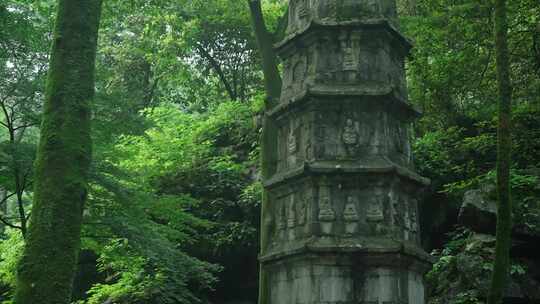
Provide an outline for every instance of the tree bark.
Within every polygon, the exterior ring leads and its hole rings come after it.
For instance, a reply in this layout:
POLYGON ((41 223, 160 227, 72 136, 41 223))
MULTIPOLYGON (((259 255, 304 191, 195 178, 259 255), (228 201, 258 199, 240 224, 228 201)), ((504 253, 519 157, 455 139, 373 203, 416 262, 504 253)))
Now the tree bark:
MULTIPOLYGON (((263 120, 263 128, 261 138, 261 169, 263 181, 269 179, 275 172, 275 168, 277 160, 277 139, 278 133, 275 123, 266 113, 278 104, 281 93, 282 81, 278 67, 278 60, 273 47, 273 40, 265 25, 264 16, 262 12, 260 0, 247 0, 250 8, 252 23, 257 42, 261 55, 266 95, 265 109, 265 113, 263 120)), ((260 253, 262 256, 267 245, 269 227, 265 221, 265 215, 268 211, 268 192, 264 188, 261 207, 261 214, 260 253)), ((266 304, 268 299, 267 288, 267 279, 262 267, 259 267, 259 294, 258 298, 259 304, 266 304)))
POLYGON ((508 33, 506 0, 495 0, 495 16, 494 20, 495 34, 495 45, 499 99, 498 144, 497 176, 498 207, 496 237, 496 249, 493 274, 491 285, 488 296, 488 304, 500 304, 502 300, 507 283, 509 270, 510 258, 509 254, 511 242, 512 214, 512 207, 510 191, 510 175, 511 153, 511 106, 512 90, 510 77, 509 56, 507 37, 508 33))
POLYGON ((80 235, 84 203, 86 199, 87 176, 91 158, 91 142, 90 131, 91 101, 94 95, 95 61, 101 5, 101 0, 59 0, 46 92, 46 97, 41 128, 41 136, 37 154, 33 208, 23 256, 19 265, 15 299, 15 304, 69 304, 80 243, 80 235))
POLYGON ((261 6, 260 0, 248 0, 251 13, 252 24, 259 49, 261 53, 265 87, 268 100, 268 106, 270 107, 274 106, 278 102, 281 91, 282 82, 278 68, 278 60, 273 47, 273 41, 272 36, 268 31, 265 24, 261 6))

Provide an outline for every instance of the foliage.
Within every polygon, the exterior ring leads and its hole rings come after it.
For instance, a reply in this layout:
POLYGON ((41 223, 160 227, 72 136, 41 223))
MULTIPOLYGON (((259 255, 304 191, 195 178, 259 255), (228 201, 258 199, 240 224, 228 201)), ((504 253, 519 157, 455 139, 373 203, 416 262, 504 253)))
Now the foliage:
POLYGON ((89 223, 85 227, 83 235, 85 247, 100 253, 100 270, 108 275, 107 281, 94 286, 86 303, 92 304, 107 300, 123 303, 192 303, 204 297, 215 281, 215 275, 220 268, 190 256, 194 255, 227 266, 230 261, 219 257, 221 253, 239 250, 251 252, 256 257, 259 186, 253 182, 256 155, 255 142, 256 134, 251 117, 254 110, 251 106, 238 102, 225 102, 206 114, 184 112, 174 105, 165 105, 146 110, 142 113, 150 127, 141 135, 124 135, 96 165, 85 221, 89 223))
MULTIPOLYGON (((454 232, 450 233, 450 241, 446 244, 444 249, 434 251, 433 255, 437 257, 437 261, 426 277, 430 290, 431 297, 429 303, 434 304, 444 303, 453 304, 478 304, 485 303, 485 299, 490 285, 490 275, 493 271, 493 266, 492 262, 495 254, 495 236, 478 234, 465 229, 459 229, 454 232)), ((521 263, 517 260, 513 260, 511 266, 511 285, 514 286, 524 280, 527 269, 525 265, 521 263)))
POLYGON ((24 244, 22 236, 18 230, 14 229, 8 229, 5 234, 5 239, 0 240, 0 303, 9 303, 8 299, 11 297, 11 293, 16 284, 16 270, 18 262, 19 262, 24 244))
MULTIPOLYGON (((131 2, 109 1, 104 3, 97 67, 96 97, 93 119, 94 160, 89 204, 85 213, 83 245, 99 254, 102 271, 109 276, 93 288, 89 302, 111 297, 121 301, 146 301, 155 294, 158 285, 165 300, 194 301, 195 297, 203 298, 215 280, 214 275, 220 268, 201 260, 212 260, 226 264, 244 259, 233 252, 247 251, 254 262, 256 257, 259 185, 255 183, 257 158, 256 141, 257 133, 252 125, 250 96, 260 95, 261 75, 255 63, 258 54, 253 45, 247 6, 243 2, 231 6, 228 1, 179 1, 139 1, 131 2), (161 104, 167 104, 181 120, 171 121, 199 131, 174 141, 175 132, 154 140, 161 141, 155 167, 137 168, 132 163, 138 161, 148 165, 147 160, 123 150, 122 146, 146 136, 146 130, 157 122, 161 104), (246 103, 242 108, 240 104, 219 106, 228 94, 223 90, 225 81, 238 81, 237 95, 246 103), (211 51, 220 67, 226 71, 226 79, 220 79, 213 64, 200 56, 200 45, 211 51), (167 183, 182 179, 181 187, 173 188, 167 183), (204 26, 213 31, 202 31, 196 25, 204 26), (110 245, 126 242, 125 246, 110 245), (135 288, 141 293, 130 293, 135 288)), ((32 1, 16 0, 0 4, 2 45, 3 55, 11 48, 20 51, 16 56, 35 65, 46 63, 56 1, 32 1)), ((41 102, 44 65, 40 65, 37 75, 28 74, 16 79, 14 72, 1 79, 10 85, 19 81, 27 96, 32 96, 32 111, 14 107, 15 115, 32 114, 32 122, 36 121, 41 102)), ((31 168, 36 141, 36 132, 25 132, 25 142, 16 146, 24 149, 24 168, 31 168)), ((263 8, 268 16, 269 27, 275 27, 285 5, 278 1, 265 1, 263 8)), ((9 161, 14 157, 7 152, 3 157, 2 185, 9 188, 13 183, 9 161)), ((175 131, 172 125, 161 124, 166 133, 175 131)), ((10 152, 14 144, 6 143, 4 151, 10 152)), ((26 187, 24 195, 31 195, 31 188, 26 187)))
POLYGON ((200 295, 197 291, 208 290, 215 280, 213 274, 220 268, 189 256, 185 252, 185 248, 193 244, 196 230, 211 225, 207 221, 203 221, 190 214, 189 210, 197 203, 189 197, 176 197, 151 194, 149 188, 142 186, 142 180, 130 178, 134 172, 127 171, 110 163, 107 167, 102 167, 95 171, 85 218, 86 223, 83 233, 84 247, 100 253, 99 265, 101 271, 107 275, 107 280, 94 286, 89 292, 88 303, 100 303, 106 300, 122 303, 195 303, 200 295))
MULTIPOLYGON (((482 271, 482 265, 490 265, 493 259, 491 243, 477 246, 475 250, 468 250, 472 236, 457 232, 454 238, 449 238, 444 234, 454 230, 464 191, 495 185, 497 98, 493 24, 493 7, 491 1, 449 1, 445 0, 429 1, 402 1, 403 30, 415 40, 415 47, 407 69, 411 99, 425 114, 416 126, 417 139, 413 147, 418 171, 423 175, 432 179, 432 186, 427 192, 426 200, 422 207, 423 237, 427 248, 443 248, 430 276, 432 287, 431 294, 433 303, 475 303, 486 295, 486 284, 477 281, 487 276, 482 271)), ((534 234, 538 233, 539 205, 538 179, 539 149, 539 82, 538 21, 540 17, 540 7, 531 0, 508 1, 510 64, 516 106, 513 110, 513 152, 510 181, 513 193, 515 225, 514 230, 534 234)))
MULTIPOLYGON (((402 22, 405 33, 414 39, 415 46, 411 60, 408 65, 408 75, 411 100, 421 108, 425 114, 421 120, 418 130, 422 135, 425 131, 441 130, 455 126, 468 128, 477 121, 484 121, 492 118, 495 114, 497 98, 492 18, 493 9, 491 1, 479 1, 417 0, 415 12, 404 14, 402 22)), ((534 104, 538 105, 540 85, 539 70, 538 35, 537 23, 540 18, 540 8, 532 0, 519 0, 508 3, 510 29, 509 36, 509 46, 512 51, 510 58, 515 100, 517 105, 534 104)))
MULTIPOLYGON (((213 222, 214 224, 198 231, 198 241, 191 251, 198 256, 203 256, 210 261, 218 262, 226 267, 227 271, 233 271, 226 266, 240 260, 242 255, 248 255, 255 258, 257 250, 257 232, 260 186, 253 183, 256 176, 256 135, 252 119, 253 111, 251 106, 238 102, 224 102, 208 113, 202 114, 185 114, 173 105, 158 107, 145 114, 154 125, 141 136, 125 136, 117 146, 122 156, 121 166, 129 170, 141 179, 141 187, 155 191, 158 195, 183 196, 188 195, 199 203, 189 210, 196 216, 213 222), (234 252, 238 252, 237 257, 229 256, 234 252)), ((224 279, 222 284, 230 284, 224 279)))
MULTIPOLYGON (((487 184, 495 184, 496 134, 496 117, 490 120, 478 122, 470 129, 452 127, 445 131, 439 131, 429 132, 415 142, 414 149, 419 172, 433 179, 433 187, 449 196, 455 203, 454 208, 459 208, 460 199, 466 190, 482 187, 487 184)), ((540 145, 538 133, 540 129, 539 111, 536 107, 520 106, 514 112, 513 118, 514 122, 513 142, 515 151, 525 151, 514 155, 510 182, 514 192, 516 225, 535 226, 538 220, 534 213, 537 209, 540 195, 538 184, 540 176, 538 169, 540 145)))
MULTIPOLYGON (((154 0, 105 1, 99 43, 93 125, 94 158, 89 199, 84 218, 83 246, 99 255, 99 268, 106 278, 86 278, 94 285, 84 303, 168 303, 243 299, 253 301, 256 296, 259 212, 261 191, 259 160, 260 115, 263 105, 263 74, 259 66, 260 57, 250 25, 247 1, 201 0, 160 1, 154 0)), ((411 101, 425 113, 415 128, 417 139, 414 145, 417 170, 433 180, 422 208, 422 229, 426 248, 441 248, 439 260, 430 277, 431 282, 442 282, 432 289, 435 300, 442 299, 445 292, 455 295, 455 303, 472 303, 482 295, 481 288, 467 286, 465 282, 476 282, 483 266, 491 257, 489 244, 467 249, 471 243, 478 244, 470 232, 448 237, 446 233, 453 230, 464 191, 493 183, 496 156, 495 73, 491 1, 401 0, 403 31, 416 42, 407 69, 411 101), (458 268, 458 259, 468 259, 467 268, 458 268)), ((0 97, 14 107, 14 122, 33 125, 17 135, 22 139, 14 145, 7 127, 0 128, 0 188, 10 190, 15 189, 14 168, 31 169, 38 133, 35 128, 43 97, 43 85, 56 0, 0 0, 0 97)), ((509 3, 511 64, 517 107, 514 111, 514 154, 511 181, 514 192, 516 229, 535 234, 539 229, 540 97, 540 32, 538 26, 540 12, 536 0, 519 0, 509 3)), ((262 0, 262 6, 269 31, 278 33, 287 3, 280 0, 262 0)), ((19 250, 13 244, 16 234, 10 230, 0 244, 4 250, 0 267, 7 274, 19 250)), ((30 181, 24 188, 24 203, 33 195, 30 181)), ((529 272, 527 268, 514 263, 515 272, 529 272)))
MULTIPOLYGON (((21 143, 15 143, 10 141, 0 142, 0 186, 4 189, 10 191, 16 191, 15 181, 13 177, 16 173, 18 171, 29 180, 32 178, 33 164, 35 156, 35 144, 23 142, 21 143)), ((30 183, 24 183, 27 185, 30 183)))
POLYGON ((23 234, 26 230, 27 206, 28 202, 26 198, 32 185, 32 161, 34 157, 34 146, 37 136, 36 126, 39 122, 39 113, 43 98, 44 82, 48 56, 49 27, 52 23, 53 1, 38 2, 21 0, 0 1, 0 136, 2 157, 2 172, 0 172, 0 184, 7 191, 6 196, 11 199, 2 199, 3 211, 18 209, 14 212, 1 212, 0 217, 1 222, 7 226, 20 229, 23 234))

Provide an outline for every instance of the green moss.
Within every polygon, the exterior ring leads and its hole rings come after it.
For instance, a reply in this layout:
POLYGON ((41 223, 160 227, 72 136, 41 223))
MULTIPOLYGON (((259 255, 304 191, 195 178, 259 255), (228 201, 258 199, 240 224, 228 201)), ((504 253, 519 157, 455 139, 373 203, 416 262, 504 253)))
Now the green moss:
POLYGON ((91 102, 94 92, 94 76, 98 26, 100 17, 101 0, 61 0, 58 7, 53 46, 48 77, 40 141, 37 154, 34 199, 26 245, 22 259, 19 265, 15 300, 16 304, 58 304, 69 303, 80 242, 80 234, 84 201, 86 197, 87 174, 91 160, 91 147, 90 128, 91 102))

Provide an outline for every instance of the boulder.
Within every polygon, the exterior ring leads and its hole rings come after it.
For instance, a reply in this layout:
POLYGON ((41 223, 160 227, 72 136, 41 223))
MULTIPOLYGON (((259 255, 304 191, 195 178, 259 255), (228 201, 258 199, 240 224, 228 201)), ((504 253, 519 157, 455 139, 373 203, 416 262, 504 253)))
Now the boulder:
POLYGON ((462 205, 459 212, 458 219, 458 223, 476 232, 480 233, 495 234, 497 211, 496 201, 489 199, 489 194, 490 190, 485 189, 468 190, 464 196, 462 205))

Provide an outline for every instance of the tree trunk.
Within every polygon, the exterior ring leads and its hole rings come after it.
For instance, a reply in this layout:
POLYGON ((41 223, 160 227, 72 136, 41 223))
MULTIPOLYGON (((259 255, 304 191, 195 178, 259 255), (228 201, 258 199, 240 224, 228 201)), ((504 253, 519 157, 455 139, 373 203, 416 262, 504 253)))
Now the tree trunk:
MULTIPOLYGON (((265 111, 266 112, 273 108, 280 100, 282 82, 278 68, 278 60, 273 47, 273 40, 265 25, 260 0, 247 0, 250 8, 252 24, 262 59, 262 64, 266 94, 265 111)), ((277 128, 274 121, 265 114, 263 121, 263 128, 261 138, 261 168, 263 180, 269 179, 274 174, 277 158, 277 128)), ((260 255, 264 254, 268 237, 268 228, 265 220, 268 207, 268 193, 264 188, 261 207, 261 214, 260 255)), ((259 277, 259 304, 265 304, 267 299, 266 276, 261 267, 259 267, 260 272, 259 277)))
POLYGON ((33 206, 26 243, 22 259, 19 265, 15 299, 15 304, 69 304, 80 243, 80 234, 83 210, 86 194, 88 169, 91 161, 91 142, 90 131, 91 101, 94 95, 95 60, 98 30, 102 0, 59 0, 46 93, 40 140, 37 154, 34 196, 33 206))
POLYGON ((262 12, 260 0, 248 0, 249 6, 250 7, 252 23, 259 49, 261 53, 265 87, 267 96, 270 101, 266 104, 270 107, 274 106, 277 102, 281 93, 282 80, 281 79, 278 68, 278 61, 273 46, 273 41, 272 36, 268 31, 265 25, 263 13, 262 12))
POLYGON ((497 220, 496 253, 494 264, 494 269, 491 286, 488 297, 488 304, 497 304, 501 303, 507 284, 510 260, 509 253, 511 243, 512 211, 510 191, 511 136, 511 103, 512 91, 510 78, 509 55, 507 40, 507 35, 508 27, 507 23, 506 0, 495 0, 495 16, 494 20, 495 28, 495 45, 499 96, 498 149, 497 172, 498 210, 497 220))
MULTIPOLYGON (((8 212, 7 195, 7 191, 1 188, 0 189, 0 217, 8 217, 8 212)), ((1 222, 0 223, 0 236, 1 238, 4 234, 7 227, 6 225, 1 222)))

